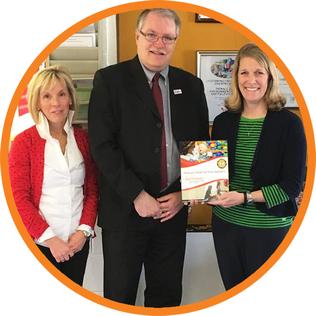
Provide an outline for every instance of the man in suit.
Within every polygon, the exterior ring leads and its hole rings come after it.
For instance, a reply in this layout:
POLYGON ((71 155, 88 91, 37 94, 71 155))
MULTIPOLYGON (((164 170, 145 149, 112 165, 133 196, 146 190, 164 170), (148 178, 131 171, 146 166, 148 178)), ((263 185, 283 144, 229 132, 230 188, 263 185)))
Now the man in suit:
POLYGON ((100 172, 100 201, 98 223, 102 228, 102 235, 104 262, 104 297, 127 304, 135 304, 138 284, 142 266, 144 265, 146 282, 145 299, 145 306, 156 307, 178 306, 181 302, 182 290, 182 276, 186 237, 187 207, 181 202, 179 156, 177 141, 209 139, 207 106, 202 81, 196 77, 182 70, 169 66, 179 33, 180 21, 175 12, 165 9, 150 9, 142 12, 138 19, 136 33, 137 56, 131 60, 107 67, 96 72, 89 107, 89 135, 92 153, 100 172))

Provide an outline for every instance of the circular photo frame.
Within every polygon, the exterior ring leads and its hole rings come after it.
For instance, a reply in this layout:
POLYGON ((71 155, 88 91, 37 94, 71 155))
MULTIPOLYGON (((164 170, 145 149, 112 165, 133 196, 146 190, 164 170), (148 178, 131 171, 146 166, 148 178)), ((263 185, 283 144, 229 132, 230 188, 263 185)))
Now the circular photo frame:
MULTIPOLYGON (((102 19, 115 15, 148 8, 157 7, 157 2, 148 1, 131 3, 110 8, 96 13, 78 22, 63 32, 56 38, 40 53, 27 70, 17 87, 7 112, 4 125, 1 149, 1 165, 3 186, 8 205, 13 219, 18 230, 28 247, 47 270, 68 287, 82 296, 92 301, 119 311, 145 315, 164 315, 188 313, 203 309, 220 303, 236 295, 253 284, 273 266, 286 250, 295 236, 303 220, 311 196, 314 179, 315 161, 315 147, 313 131, 310 116, 302 94, 295 80, 284 63, 272 49, 259 37, 241 24, 226 16, 215 11, 196 5, 179 2, 169 2, 165 1, 159 2, 159 7, 163 7, 192 14, 192 23, 195 23, 194 18, 197 13, 202 16, 211 17, 210 22, 217 21, 212 26, 218 28, 222 24, 240 34, 251 42, 255 43, 272 59, 284 76, 289 85, 298 104, 306 135, 308 147, 307 153, 308 159, 305 188, 299 210, 292 226, 281 244, 269 259, 254 273, 244 281, 233 288, 207 299, 178 307, 162 308, 149 308, 137 306, 131 306, 115 302, 104 298, 76 284, 67 278, 50 263, 39 250, 24 226, 15 204, 10 184, 8 168, 8 159, 11 137, 11 131, 14 115, 27 86, 33 75, 45 61, 49 55, 72 35, 82 29, 102 19)), ((204 28, 209 27, 205 22, 198 27, 204 28)), ((196 57, 193 51, 192 61, 196 57)), ((130 26, 134 33, 135 26, 130 26)), ((232 50, 238 49, 232 46, 232 50)), ((200 50, 201 46, 195 49, 200 50)))

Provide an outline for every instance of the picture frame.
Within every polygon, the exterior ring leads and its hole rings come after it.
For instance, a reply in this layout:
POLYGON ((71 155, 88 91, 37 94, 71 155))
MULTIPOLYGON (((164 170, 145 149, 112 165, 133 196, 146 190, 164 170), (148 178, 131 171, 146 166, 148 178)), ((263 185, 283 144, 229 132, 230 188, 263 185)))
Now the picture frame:
MULTIPOLYGON (((230 87, 232 71, 238 51, 234 50, 229 50, 225 51, 197 51, 197 76, 203 81, 209 114, 209 124, 211 125, 217 115, 226 110, 225 105, 225 100, 230 94, 231 89, 230 87)), ((280 89, 286 98, 287 102, 285 107, 294 109, 299 108, 291 89, 288 84, 282 73, 278 70, 278 72, 280 83, 280 89)))
POLYGON ((292 91, 286 80, 281 72, 277 69, 278 74, 279 78, 279 86, 281 91, 285 97, 287 102, 286 101, 285 107, 291 109, 298 109, 299 107, 292 91))
POLYGON ((234 64, 237 53, 234 49, 230 51, 197 51, 197 76, 203 81, 209 114, 209 124, 212 125, 214 118, 222 112, 226 110, 224 106, 225 99, 230 95, 230 86, 232 69, 234 64))
POLYGON ((214 19, 204 15, 196 13, 195 16, 195 22, 200 23, 220 23, 220 22, 214 19))

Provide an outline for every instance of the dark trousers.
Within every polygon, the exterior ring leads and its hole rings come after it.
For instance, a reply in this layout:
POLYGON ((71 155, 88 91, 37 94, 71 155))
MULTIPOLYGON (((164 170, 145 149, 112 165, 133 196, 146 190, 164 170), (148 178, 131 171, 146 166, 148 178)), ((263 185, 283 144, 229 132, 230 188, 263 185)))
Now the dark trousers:
POLYGON ((135 305, 138 285, 143 264, 144 265, 146 285, 145 294, 145 306, 150 307, 167 307, 180 305, 182 294, 182 279, 184 258, 186 239, 186 215, 179 219, 183 222, 178 224, 176 229, 169 229, 173 227, 167 223, 159 223, 159 221, 151 219, 144 219, 145 225, 136 226, 138 230, 112 231, 103 230, 102 235, 104 262, 104 297, 119 302, 132 305, 135 305))
POLYGON ((224 221, 215 215, 213 215, 212 223, 214 243, 219 267, 222 279, 226 290, 230 289, 245 279, 257 270, 273 253, 282 241, 289 229, 289 227, 281 228, 250 228, 237 225, 224 221))
POLYGON ((89 252, 89 241, 87 241, 81 251, 76 253, 70 260, 63 262, 57 263, 50 250, 48 247, 37 245, 40 250, 53 265, 60 271, 73 281, 81 286, 82 286, 88 256, 89 252))

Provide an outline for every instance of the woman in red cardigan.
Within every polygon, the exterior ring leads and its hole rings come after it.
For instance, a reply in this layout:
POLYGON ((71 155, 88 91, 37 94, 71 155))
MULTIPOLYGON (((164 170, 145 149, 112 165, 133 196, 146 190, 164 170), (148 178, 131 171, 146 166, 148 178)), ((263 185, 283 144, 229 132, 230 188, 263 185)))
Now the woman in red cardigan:
POLYGON ((54 66, 43 69, 36 74, 31 81, 28 88, 28 106, 35 125, 18 135, 12 144, 9 156, 9 168, 11 184, 16 206, 27 229, 41 251, 58 269, 75 282, 82 285, 89 249, 88 239, 94 235, 94 228, 97 212, 97 205, 98 195, 95 166, 90 155, 86 131, 72 127, 72 120, 76 106, 76 92, 70 74, 63 68, 54 66))

